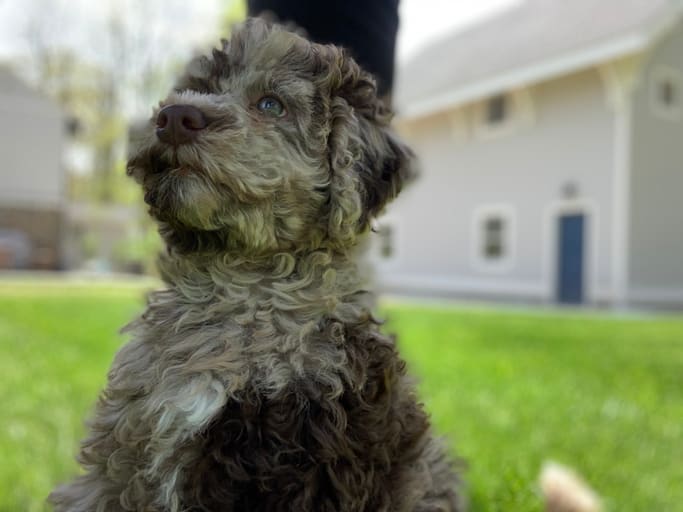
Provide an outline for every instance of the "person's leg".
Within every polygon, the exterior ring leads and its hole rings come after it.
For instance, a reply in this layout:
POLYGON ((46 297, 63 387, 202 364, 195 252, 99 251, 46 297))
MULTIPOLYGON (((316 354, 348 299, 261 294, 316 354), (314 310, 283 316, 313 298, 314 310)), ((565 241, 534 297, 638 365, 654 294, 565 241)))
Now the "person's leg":
POLYGON ((289 21, 304 29, 312 40, 321 43, 330 43, 347 48, 356 61, 366 70, 373 74, 377 80, 379 95, 385 98, 390 97, 393 84, 395 46, 398 26, 398 0, 248 0, 248 12, 250 16, 256 16, 268 11, 272 12, 281 23, 289 21))

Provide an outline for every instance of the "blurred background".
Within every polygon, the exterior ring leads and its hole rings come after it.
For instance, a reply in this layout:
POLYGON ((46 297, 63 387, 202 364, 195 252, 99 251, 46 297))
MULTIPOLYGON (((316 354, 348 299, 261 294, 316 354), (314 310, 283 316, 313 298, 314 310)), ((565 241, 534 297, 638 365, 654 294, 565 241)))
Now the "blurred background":
MULTIPOLYGON (((678 191, 683 188, 683 38, 679 0, 527 0, 493 0, 474 2, 402 1, 394 98, 397 127, 422 160, 422 179, 401 197, 380 223, 374 256, 381 285, 385 291, 413 295, 469 297, 531 303, 568 303, 616 306, 641 305, 680 308, 683 304, 683 238, 680 234, 683 210, 678 191)), ((154 103, 163 97, 190 54, 210 47, 245 15, 245 5, 239 0, 208 0, 192 6, 176 1, 2 0, 0 6, 0 108, 2 112, 0 214, 0 269, 139 273, 151 272, 159 241, 144 211, 137 187, 124 176, 126 136, 130 123, 147 117, 154 103)))
MULTIPOLYGON (((676 510, 683 501, 683 318, 683 4, 678 0, 401 0, 394 92, 395 126, 421 159, 421 176, 378 221, 370 255, 385 299, 382 306, 399 338, 438 428, 471 460, 470 488, 474 510, 541 511, 535 479, 541 461, 554 456, 579 469, 604 497, 607 510, 676 510)), ((154 285, 154 259, 161 245, 136 185, 124 175, 128 126, 147 117, 192 54, 214 46, 247 11, 242 0, 0 0, 0 362, 0 402, 7 413, 0 427, 0 512, 42 510, 48 489, 77 470, 72 460, 85 416, 103 382, 112 355, 123 341, 115 332, 140 309, 142 290, 154 285)))

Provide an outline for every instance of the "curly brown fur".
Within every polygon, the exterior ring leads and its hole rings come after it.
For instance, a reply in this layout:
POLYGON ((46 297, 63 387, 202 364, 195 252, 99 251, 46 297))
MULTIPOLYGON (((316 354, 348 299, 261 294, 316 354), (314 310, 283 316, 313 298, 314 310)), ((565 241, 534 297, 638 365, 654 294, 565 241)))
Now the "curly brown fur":
POLYGON ((462 511, 457 478, 431 430, 391 338, 383 336, 371 314, 372 298, 364 289, 356 254, 372 220, 411 175, 411 152, 388 131, 389 113, 377 99, 374 82, 341 49, 313 44, 287 31, 251 20, 209 57, 196 60, 161 106, 180 103, 201 109, 209 124, 193 143, 175 147, 156 140, 153 121, 142 131, 129 160, 128 172, 139 182, 168 247, 158 263, 167 288, 151 294, 145 313, 126 328, 133 339, 117 354, 78 458, 85 473, 51 493, 50 500, 59 512, 164 511, 462 511), (265 95, 279 98, 287 109, 286 117, 267 117, 255 105, 265 95))

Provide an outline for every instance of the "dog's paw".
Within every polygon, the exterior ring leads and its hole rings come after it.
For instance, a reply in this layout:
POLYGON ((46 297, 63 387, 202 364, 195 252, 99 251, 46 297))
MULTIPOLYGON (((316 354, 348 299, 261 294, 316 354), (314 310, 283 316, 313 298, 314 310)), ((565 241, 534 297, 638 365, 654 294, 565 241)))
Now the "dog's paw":
POLYGON ((540 477, 540 485, 544 496, 547 512, 600 512, 602 508, 600 500, 593 490, 572 470, 554 462, 548 462, 543 465, 540 477))

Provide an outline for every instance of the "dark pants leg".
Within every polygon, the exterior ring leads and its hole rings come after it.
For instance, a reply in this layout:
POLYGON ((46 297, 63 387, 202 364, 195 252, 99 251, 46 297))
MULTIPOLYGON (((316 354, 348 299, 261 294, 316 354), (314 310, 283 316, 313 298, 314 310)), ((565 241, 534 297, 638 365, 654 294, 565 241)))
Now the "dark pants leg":
POLYGON ((290 21, 304 29, 312 40, 321 43, 332 43, 347 48, 356 61, 366 70, 372 73, 377 80, 379 95, 386 97, 391 94, 393 82, 395 46, 398 26, 398 0, 248 0, 248 11, 250 16, 255 16, 267 11, 274 13, 279 21, 285 22, 290 21))

